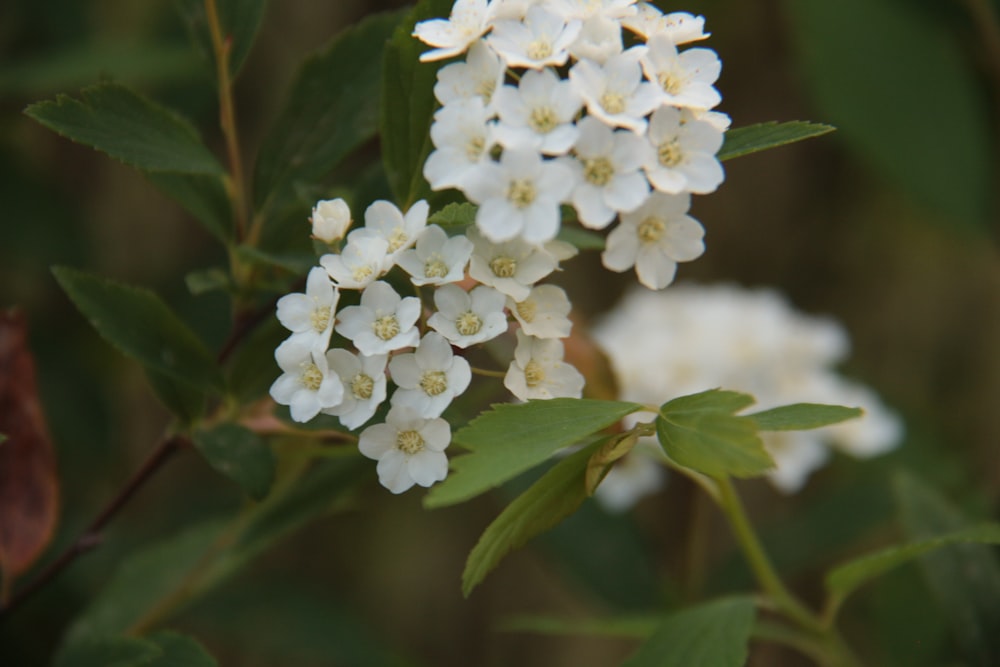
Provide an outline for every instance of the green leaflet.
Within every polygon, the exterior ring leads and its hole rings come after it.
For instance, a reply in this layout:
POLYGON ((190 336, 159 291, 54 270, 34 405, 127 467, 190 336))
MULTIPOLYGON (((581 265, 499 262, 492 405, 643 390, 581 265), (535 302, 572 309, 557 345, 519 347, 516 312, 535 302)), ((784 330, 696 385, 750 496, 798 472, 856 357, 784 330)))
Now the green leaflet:
POLYGON ((218 664, 199 642, 194 639, 175 632, 165 631, 154 634, 147 640, 158 647, 162 652, 160 656, 148 663, 147 667, 214 667, 218 664))
POLYGON ((163 654, 161 649, 153 643, 138 638, 117 636, 113 637, 88 637, 76 643, 65 646, 58 652, 53 662, 54 667, 146 667, 163 654))
POLYGON ((253 500, 261 500, 268 494, 275 477, 275 458, 270 448, 260 436, 246 428, 232 423, 222 423, 208 430, 197 430, 193 435, 194 444, 212 468, 239 484, 253 500))
POLYGON ((739 128, 731 129, 725 133, 725 141, 717 156, 722 161, 793 143, 832 132, 837 128, 829 125, 804 121, 793 121, 780 123, 773 121, 739 128))
POLYGON ((809 430, 823 427, 859 417, 864 413, 861 409, 841 406, 803 403, 798 403, 746 415, 756 422, 759 430, 766 431, 809 430))
POLYGON ((435 224, 445 228, 456 226, 467 226, 474 223, 478 208, 476 205, 466 202, 460 203, 449 203, 440 210, 431 214, 428 219, 428 224, 435 224))

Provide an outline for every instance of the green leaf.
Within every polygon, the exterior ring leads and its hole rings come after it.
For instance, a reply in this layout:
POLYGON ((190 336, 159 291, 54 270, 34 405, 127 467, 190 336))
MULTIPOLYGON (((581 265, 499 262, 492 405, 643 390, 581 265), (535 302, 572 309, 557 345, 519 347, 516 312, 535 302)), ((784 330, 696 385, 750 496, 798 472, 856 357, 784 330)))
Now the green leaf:
POLYGON ((642 409, 641 404, 583 399, 558 398, 550 400, 533 400, 526 403, 494 405, 492 410, 484 413, 454 434, 452 441, 469 449, 471 453, 451 459, 452 472, 445 481, 433 487, 425 498, 425 506, 431 508, 455 504, 480 494, 543 462, 559 449, 573 444, 617 422, 627 415, 642 409))
POLYGON ((575 511, 587 496, 584 484, 584 476, 588 462, 600 443, 595 443, 561 460, 527 490, 511 503, 487 528, 469 555, 462 576, 462 591, 466 597, 508 553, 524 545, 528 540, 550 528, 575 511))
MULTIPOLYGON (((995 548, 975 543, 965 543, 936 551, 923 557, 920 565, 931 592, 943 614, 950 622, 952 632, 967 664, 985 667, 1000 664, 1000 637, 995 630, 1000 627, 1000 569, 995 548)), ((969 521, 961 511, 931 487, 909 474, 900 474, 893 481, 894 492, 906 533, 913 538, 928 538, 945 531, 951 531, 968 525, 969 521)))
POLYGON ((146 667, 157 663, 151 662, 162 656, 162 650, 154 643, 137 638, 127 637, 88 637, 78 642, 66 645, 59 651, 53 663, 55 667, 146 667))
POLYGON ((603 236, 592 231, 573 226, 564 225, 562 225, 557 238, 562 241, 569 243, 581 250, 603 250, 605 247, 605 240, 603 236))
POLYGON ((758 435, 755 419, 733 414, 755 402, 752 396, 736 392, 714 389, 708 391, 675 399, 663 405, 656 421, 657 436, 665 452, 675 462, 713 477, 737 476, 742 478, 759 476, 775 466, 758 435))
POLYGON ((171 413, 177 417, 183 425, 191 425, 204 415, 206 404, 206 395, 189 383, 180 381, 166 375, 147 368, 146 372, 147 378, 157 397, 171 413))
MULTIPOLYGON (((904 545, 891 547, 860 557, 838 567, 827 574, 825 582, 831 605, 834 610, 839 608, 848 595, 861 586, 891 570, 928 552, 952 544, 973 542, 987 544, 1000 544, 1000 524, 984 524, 960 530, 930 539, 913 542, 904 545)), ((957 579, 948 582, 954 584, 964 578, 963 573, 956 573, 957 579)))
POLYGON ((766 431, 810 430, 834 424, 862 416, 863 412, 860 408, 855 408, 832 405, 802 403, 783 406, 747 415, 756 422, 759 430, 766 431))
POLYGON ((200 140, 195 129, 178 115, 121 85, 109 83, 83 89, 80 101, 62 94, 53 101, 39 102, 28 107, 24 113, 70 140, 92 147, 143 171, 197 174, 221 174, 224 170, 200 140))
POLYGON ((386 41, 400 21, 400 12, 373 15, 337 36, 323 51, 306 61, 298 73, 286 105, 263 144, 257 162, 255 176, 255 201, 259 208, 276 192, 299 181, 313 182, 323 177, 353 150, 376 134, 380 93, 379 82, 382 69, 382 54, 386 41))
POLYGON ((773 121, 729 130, 725 134, 725 141, 717 156, 722 161, 789 144, 833 132, 836 128, 829 125, 804 121, 793 121, 780 123, 773 121))
POLYGON ((460 203, 450 203, 437 212, 431 214, 428 218, 428 224, 435 224, 442 227, 463 226, 467 226, 474 223, 478 208, 476 205, 466 202, 460 203))
POLYGON ((275 461, 273 453, 267 443, 255 433, 244 427, 231 423, 222 423, 209 430, 198 430, 193 435, 194 444, 212 467, 217 471, 236 482, 255 500, 262 500, 269 492, 275 476, 275 461))
POLYGON ((232 235, 232 214, 222 178, 216 175, 181 174, 158 172, 146 174, 147 178, 164 193, 174 200, 203 225, 206 230, 223 243, 227 243, 232 235))
POLYGON ((100 278, 66 267, 55 267, 53 272, 61 286, 80 311, 104 339, 147 368, 179 381, 198 388, 221 386, 221 378, 213 358, 198 337, 152 292, 100 278))
MULTIPOLYGON (((219 20, 224 39, 228 39, 230 43, 229 65, 230 75, 235 78, 242 66, 253 44, 267 5, 266 0, 217 0, 219 20)), ((176 5, 196 46, 205 58, 214 64, 214 54, 204 0, 177 0, 176 5)))
POLYGON ((162 654, 151 662, 147 663, 145 667, 216 667, 217 663, 201 644, 192 638, 174 632, 164 631, 153 635, 147 640, 162 650, 162 654))
POLYGON ((274 350, 287 336, 288 332, 275 317, 268 317, 264 322, 257 326, 253 330, 229 358, 227 362, 227 383, 234 398, 242 404, 248 403, 267 395, 269 387, 281 373, 276 363, 271 363, 264 361, 273 358, 274 350))
POLYGON ((227 271, 220 267, 212 267, 207 269, 190 272, 185 277, 185 283, 190 293, 196 296, 215 291, 229 291, 233 286, 230 277, 227 271))
POLYGON ((708 602, 689 609, 671 614, 623 665, 623 667, 688 667, 696 665, 710 667, 743 667, 748 657, 748 644, 755 616, 754 601, 748 597, 735 597, 708 602))
POLYGON ((383 163, 395 199, 405 209, 430 191, 422 176, 423 165, 431 149, 430 128, 437 103, 432 92, 437 72, 442 65, 438 62, 419 63, 419 55, 428 48, 411 35, 415 24, 423 20, 450 16, 451 0, 421 0, 394 33, 385 53, 380 121, 380 129, 383 163))
POLYGON ((981 226, 990 222, 990 211, 996 196, 996 152, 990 138, 995 136, 995 113, 982 86, 981 73, 968 47, 965 29, 950 31, 930 3, 902 2, 898 0, 790 0, 785 3, 803 72, 802 80, 810 89, 821 114, 839 127, 839 136, 858 154, 915 198, 956 221, 981 226), (844 35, 850 35, 850 49, 844 49, 844 35), (928 83, 932 81, 933 93, 928 95, 928 83))
POLYGON ((524 614, 510 617, 501 621, 497 630, 508 632, 522 632, 556 636, 557 635, 637 639, 647 639, 664 622, 664 614, 647 614, 588 619, 570 618, 561 618, 552 616, 524 614))

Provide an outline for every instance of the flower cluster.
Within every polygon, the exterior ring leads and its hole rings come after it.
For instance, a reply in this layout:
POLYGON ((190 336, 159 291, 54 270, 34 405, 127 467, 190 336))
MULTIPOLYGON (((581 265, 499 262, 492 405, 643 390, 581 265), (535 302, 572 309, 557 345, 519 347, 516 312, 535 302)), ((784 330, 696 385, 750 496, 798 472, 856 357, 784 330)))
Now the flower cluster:
POLYGON ((365 224, 343 237, 352 222, 344 200, 319 201, 312 214, 313 237, 328 243, 330 250, 308 274, 305 292, 285 295, 277 302, 277 319, 292 333, 274 352, 282 373, 269 390, 276 403, 289 406, 292 419, 303 423, 322 413, 337 417, 345 428, 359 429, 372 419, 394 385, 385 422, 367 427, 359 434, 359 451, 376 461, 380 482, 395 494, 417 485, 428 486, 445 478, 449 466, 444 451, 451 439, 450 425, 441 416, 455 398, 469 387, 473 370, 460 351, 516 330, 516 344, 503 383, 519 399, 581 396, 584 377, 563 359, 562 339, 570 334, 569 301, 561 287, 537 284, 577 251, 559 240, 536 246, 517 238, 494 244, 474 228, 450 236, 442 227, 428 223, 429 204, 420 200, 404 213, 387 201, 376 201, 365 211, 365 224), (350 342, 355 351, 330 346, 333 332, 350 342), (347 289, 360 293, 340 308, 341 293, 347 289), (392 285, 408 284, 405 297, 392 285))
MULTIPOLYGON (((777 465, 769 479, 779 490, 790 493, 800 489, 811 472, 825 463, 830 445, 856 457, 874 456, 898 446, 902 433, 901 423, 869 388, 841 377, 833 368, 846 358, 850 344, 845 331, 836 321, 796 313, 778 292, 722 286, 712 287, 680 285, 662 293, 633 291, 595 326, 592 334, 609 356, 623 399, 656 405, 674 397, 720 387, 754 394, 761 410, 797 402, 825 403, 863 407, 863 418, 811 431, 768 432, 761 435, 777 465)), ((614 468, 598 489, 598 496, 615 508, 628 507, 640 494, 655 489, 663 477, 653 449, 637 448, 626 459, 627 465, 614 468)))
POLYGON ((634 266, 640 282, 651 289, 664 289, 673 279, 677 262, 693 260, 703 253, 703 227, 687 214, 691 195, 713 192, 725 178, 717 156, 730 118, 712 109, 722 100, 714 85, 722 67, 716 53, 708 48, 677 48, 706 38, 703 18, 684 13, 663 14, 649 3, 625 0, 456 0, 449 18, 418 22, 413 35, 434 48, 422 54, 421 61, 437 60, 465 54, 465 59, 440 68, 434 92, 440 104, 430 131, 434 149, 424 165, 424 175, 434 190, 456 188, 478 207, 475 224, 483 237, 494 244, 518 240, 536 246, 554 239, 560 228, 560 205, 572 206, 582 226, 600 231, 620 222, 608 235, 602 259, 606 268, 622 273, 634 266))

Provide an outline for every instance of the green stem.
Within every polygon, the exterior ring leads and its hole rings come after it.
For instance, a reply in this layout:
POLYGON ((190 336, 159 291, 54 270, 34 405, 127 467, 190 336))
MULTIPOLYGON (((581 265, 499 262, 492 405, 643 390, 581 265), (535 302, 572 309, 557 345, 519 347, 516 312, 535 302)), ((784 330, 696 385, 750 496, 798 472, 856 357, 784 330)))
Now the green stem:
POLYGON ((472 374, 488 377, 500 378, 502 379, 506 377, 506 372, 502 371, 498 371, 483 369, 472 367, 471 370, 472 374))

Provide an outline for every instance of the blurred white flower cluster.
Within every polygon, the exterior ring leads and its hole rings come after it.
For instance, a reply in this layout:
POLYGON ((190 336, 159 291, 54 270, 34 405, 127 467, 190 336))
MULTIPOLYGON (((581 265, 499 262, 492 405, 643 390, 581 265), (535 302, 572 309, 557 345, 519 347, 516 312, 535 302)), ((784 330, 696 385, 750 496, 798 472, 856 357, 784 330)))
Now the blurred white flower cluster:
MULTIPOLYGON (((792 403, 807 402, 862 407, 866 414, 859 419, 811 431, 770 432, 761 434, 777 465, 769 479, 779 490, 789 493, 799 490, 812 472, 826 462, 830 446, 860 458, 881 454, 899 445, 903 425, 869 388, 840 376, 834 368, 849 354, 849 337, 837 321, 796 313, 779 293, 771 290, 748 290, 732 286, 677 285, 662 293, 633 290, 593 328, 593 336, 608 354, 623 399, 656 406, 676 397, 718 387, 750 393, 758 399, 754 409, 766 409, 792 403)), ((624 509, 663 483, 659 447, 638 448, 607 476, 596 494, 610 509, 624 509)), ((649 414, 634 419, 649 419, 649 414)))
POLYGON ((649 3, 628 0, 456 0, 449 18, 418 22, 413 35, 434 48, 420 57, 427 62, 465 54, 465 59, 440 68, 434 92, 441 106, 430 131, 434 149, 424 165, 424 175, 434 190, 457 188, 478 206, 476 225, 486 243, 518 241, 536 246, 553 240, 560 229, 560 205, 572 205, 582 226, 600 231, 619 221, 608 236, 602 258, 605 267, 621 273, 634 267, 640 282, 652 289, 663 289, 673 280, 677 262, 694 260, 704 252, 702 225, 688 215, 691 194, 712 193, 725 178, 717 157, 730 118, 712 110, 722 100, 714 85, 721 71, 720 59, 710 48, 677 48, 706 38, 703 18, 680 12, 665 15, 649 3))

